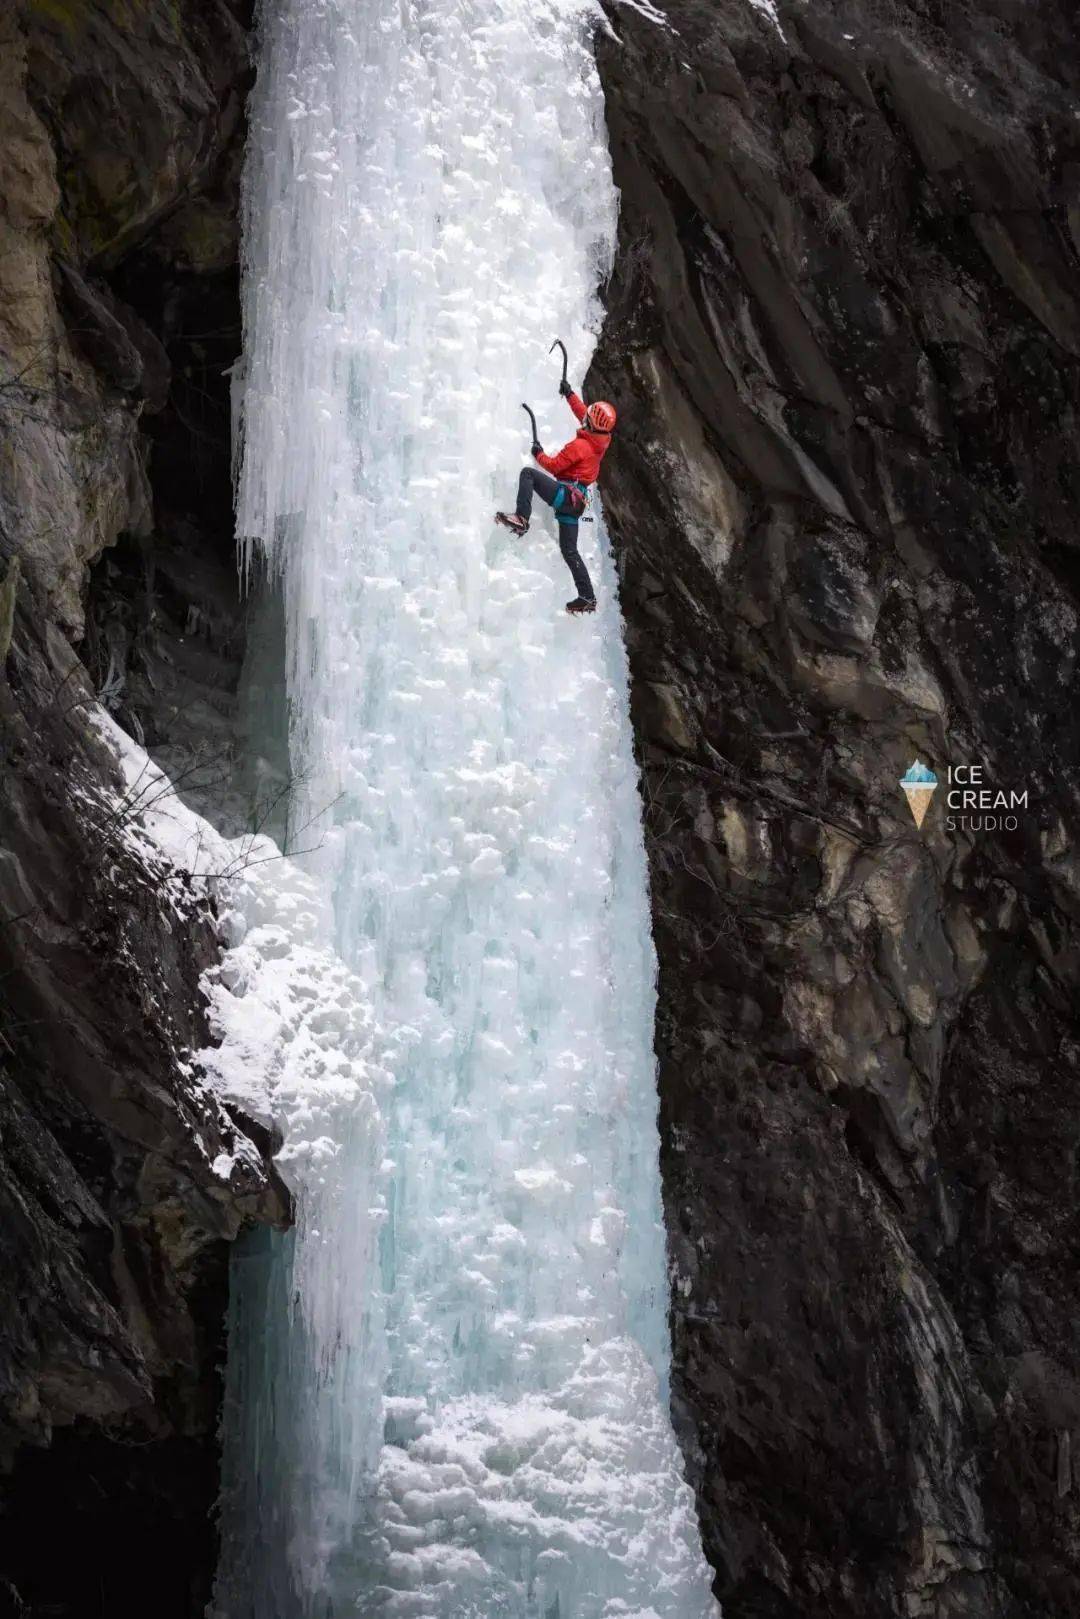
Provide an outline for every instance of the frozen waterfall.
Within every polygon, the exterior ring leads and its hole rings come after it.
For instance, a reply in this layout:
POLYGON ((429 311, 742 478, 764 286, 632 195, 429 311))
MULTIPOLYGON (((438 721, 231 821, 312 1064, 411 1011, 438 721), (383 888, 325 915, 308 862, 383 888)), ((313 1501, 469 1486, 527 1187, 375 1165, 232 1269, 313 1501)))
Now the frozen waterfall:
POLYGON ((400 1619, 705 1619, 717 1612, 666 1404, 666 1266, 659 1197, 652 1025, 654 963, 620 621, 602 522, 581 530, 602 610, 579 622, 561 611, 571 587, 545 510, 523 543, 492 527, 491 512, 511 498, 529 436, 519 401, 531 398, 550 446, 573 432, 547 347, 562 335, 582 376, 600 320, 595 291, 612 254, 616 209, 590 34, 597 21, 583 0, 265 0, 246 187, 245 364, 240 415, 238 525, 282 573, 287 603, 292 754, 309 816, 323 829, 314 870, 333 893, 335 941, 353 987, 312 985, 305 1087, 276 1096, 299 1218, 290 1237, 251 1244, 235 1264, 226 1413, 222 1567, 213 1610, 224 1619, 400 1619))

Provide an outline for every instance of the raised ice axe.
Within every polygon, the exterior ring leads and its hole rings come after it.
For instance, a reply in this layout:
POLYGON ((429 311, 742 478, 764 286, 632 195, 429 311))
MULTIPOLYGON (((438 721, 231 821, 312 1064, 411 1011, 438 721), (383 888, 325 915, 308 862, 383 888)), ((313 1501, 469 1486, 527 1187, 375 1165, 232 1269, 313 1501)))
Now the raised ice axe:
MULTIPOLYGON (((560 391, 566 393, 568 384, 568 355, 566 347, 562 340, 557 338, 550 347, 549 354, 557 348, 561 350, 563 358, 562 374, 560 391)), ((539 446, 537 426, 535 415, 528 404, 523 402, 522 407, 529 416, 532 432, 533 454, 539 446)))

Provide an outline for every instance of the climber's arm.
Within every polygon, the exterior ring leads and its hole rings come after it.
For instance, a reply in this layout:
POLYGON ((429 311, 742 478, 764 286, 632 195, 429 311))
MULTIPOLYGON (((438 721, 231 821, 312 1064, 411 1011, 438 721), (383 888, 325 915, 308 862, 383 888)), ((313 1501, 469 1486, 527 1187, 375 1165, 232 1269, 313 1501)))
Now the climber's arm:
POLYGON ((573 440, 554 455, 549 455, 542 451, 535 455, 535 459, 542 468, 557 478, 565 478, 575 466, 577 461, 576 447, 573 440))

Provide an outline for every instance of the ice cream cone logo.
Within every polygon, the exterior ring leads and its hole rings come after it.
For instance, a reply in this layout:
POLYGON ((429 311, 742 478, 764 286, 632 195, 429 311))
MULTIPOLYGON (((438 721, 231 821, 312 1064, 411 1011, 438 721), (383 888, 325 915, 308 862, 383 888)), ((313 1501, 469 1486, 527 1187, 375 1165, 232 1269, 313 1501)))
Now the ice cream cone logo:
POLYGON ((917 828, 921 828, 930 803, 937 786, 937 777, 917 759, 901 779, 899 784, 904 792, 917 828))

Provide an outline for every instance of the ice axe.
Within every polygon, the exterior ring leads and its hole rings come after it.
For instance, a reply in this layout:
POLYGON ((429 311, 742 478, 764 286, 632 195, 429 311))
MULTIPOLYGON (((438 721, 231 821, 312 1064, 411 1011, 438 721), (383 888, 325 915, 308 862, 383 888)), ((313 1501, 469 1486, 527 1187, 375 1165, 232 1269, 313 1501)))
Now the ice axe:
MULTIPOLYGON (((556 347, 560 349, 563 357, 562 384, 566 384, 568 380, 568 356, 565 344, 559 339, 555 339, 548 353, 554 352, 556 347)), ((539 442, 535 415, 529 406, 523 402, 522 407, 529 416, 532 432, 533 443, 539 442)))
POLYGON ((536 419, 533 411, 527 403, 522 402, 521 408, 526 412, 529 418, 532 432, 532 445, 539 447, 539 443, 536 419))

